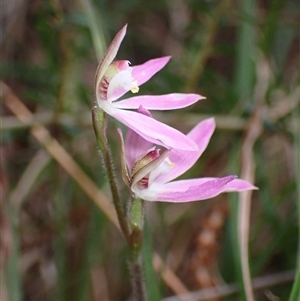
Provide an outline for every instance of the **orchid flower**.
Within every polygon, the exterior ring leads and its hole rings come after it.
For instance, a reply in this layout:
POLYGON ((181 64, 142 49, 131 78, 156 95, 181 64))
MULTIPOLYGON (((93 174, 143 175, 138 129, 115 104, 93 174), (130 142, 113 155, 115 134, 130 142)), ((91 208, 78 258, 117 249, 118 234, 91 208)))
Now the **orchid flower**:
POLYGON ((149 110, 168 110, 182 108, 190 105, 203 98, 202 96, 195 94, 182 94, 176 93, 157 96, 149 95, 131 97, 123 100, 116 101, 128 91, 135 93, 139 92, 139 86, 148 81, 151 77, 165 66, 170 59, 168 56, 150 60, 141 65, 130 67, 130 63, 124 60, 120 61, 113 61, 117 53, 126 32, 127 24, 117 34, 108 48, 104 56, 97 69, 95 79, 95 88, 96 92, 97 106, 116 119, 137 133, 146 140, 156 144, 164 146, 167 148, 176 148, 184 150, 198 150, 194 142, 180 132, 150 117, 127 109, 137 109, 141 106, 149 110))
MULTIPOLYGON (((125 142, 122 142, 124 155, 122 164, 125 172, 123 176, 129 184, 134 197, 149 201, 156 201, 180 203, 208 199, 216 196, 223 192, 253 190, 257 188, 245 180, 237 179, 237 177, 232 175, 219 178, 208 177, 184 180, 172 181, 192 167, 205 150, 214 131, 215 127, 215 122, 212 117, 201 122, 190 131, 187 136, 198 145, 198 151, 187 151, 175 149, 167 150, 163 151, 131 130, 128 130, 125 142)), ((145 114, 151 118, 150 112, 141 107, 138 112, 145 114)), ((122 140, 123 141, 121 130, 119 131, 122 140)))

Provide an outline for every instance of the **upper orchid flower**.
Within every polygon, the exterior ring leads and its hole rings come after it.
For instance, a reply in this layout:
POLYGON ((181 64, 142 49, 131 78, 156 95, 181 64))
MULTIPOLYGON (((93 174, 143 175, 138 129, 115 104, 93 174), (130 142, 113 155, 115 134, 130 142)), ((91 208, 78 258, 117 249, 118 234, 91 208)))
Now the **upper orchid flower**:
MULTIPOLYGON (((129 130, 128 131, 123 149, 125 156, 123 164, 124 176, 130 186, 134 197, 149 201, 178 202, 188 202, 212 198, 223 192, 236 191, 240 191, 256 189, 253 185, 232 175, 221 178, 200 178, 176 181, 170 182, 188 170, 198 159, 206 148, 215 128, 215 122, 213 118, 209 118, 199 123, 187 136, 197 144, 199 150, 197 152, 180 150, 176 149, 166 150, 161 153, 159 149, 151 143, 147 141, 133 131, 129 130)), ((151 118, 150 112, 140 107, 139 112, 147 115, 151 118)))
POLYGON ((137 109, 141 106, 150 110, 166 110, 182 108, 192 104, 205 97, 195 94, 182 94, 176 93, 157 96, 150 96, 150 95, 131 97, 120 101, 115 101, 129 91, 135 93, 139 91, 139 86, 146 82, 156 73, 166 65, 171 57, 163 57, 151 60, 141 65, 130 67, 128 61, 113 61, 117 53, 121 43, 126 33, 127 24, 118 33, 108 48, 96 71, 95 82, 97 105, 107 113, 127 126, 137 133, 145 139, 156 144, 165 146, 167 148, 175 148, 189 150, 197 150, 197 147, 193 141, 178 131, 149 117, 127 109, 137 109), (181 144, 176 142, 181 140, 181 144))

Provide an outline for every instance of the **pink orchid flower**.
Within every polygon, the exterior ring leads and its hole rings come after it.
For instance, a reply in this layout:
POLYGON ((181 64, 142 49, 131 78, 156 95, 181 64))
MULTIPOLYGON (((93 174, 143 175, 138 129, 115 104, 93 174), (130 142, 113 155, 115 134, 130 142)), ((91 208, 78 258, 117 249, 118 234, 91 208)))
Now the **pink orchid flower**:
POLYGON ((151 77, 165 66, 171 57, 163 57, 150 60, 141 65, 130 67, 129 62, 124 60, 122 61, 113 61, 117 53, 126 32, 127 25, 125 25, 118 33, 108 48, 96 71, 95 82, 97 105, 107 113, 137 133, 145 139, 156 144, 164 146, 168 148, 174 148, 190 150, 198 150, 194 142, 180 132, 148 116, 143 115, 127 109, 137 109, 141 106, 150 110, 168 110, 182 108, 190 105, 203 98, 202 96, 195 94, 182 94, 176 93, 158 96, 148 95, 131 97, 123 100, 116 101, 128 91, 135 93, 139 91, 139 86, 148 81, 151 77), (177 141, 181 141, 180 145, 177 141))
MULTIPOLYGON (((257 188, 248 182, 240 179, 232 175, 220 178, 215 178, 209 177, 184 180, 172 181, 173 180, 191 168, 205 150, 214 131, 215 127, 215 122, 212 117, 201 122, 190 131, 187 136, 198 145, 198 151, 186 151, 177 149, 165 150, 160 154, 160 149, 134 132, 129 129, 126 137, 125 146, 123 142, 123 153, 125 153, 125 157, 122 162, 125 173, 123 176, 129 184, 134 197, 149 201, 156 201, 180 203, 208 199, 216 196, 223 192, 253 190, 257 188)), ((150 113, 142 107, 138 110, 143 114, 147 114, 151 118, 150 113)), ((121 138, 123 133, 119 130, 121 138)))

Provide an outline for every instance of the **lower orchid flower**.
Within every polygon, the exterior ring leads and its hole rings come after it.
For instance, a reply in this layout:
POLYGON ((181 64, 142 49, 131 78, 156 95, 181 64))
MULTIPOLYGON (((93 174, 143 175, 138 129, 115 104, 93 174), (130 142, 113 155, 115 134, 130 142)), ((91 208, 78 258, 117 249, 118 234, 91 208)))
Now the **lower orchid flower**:
POLYGON ((128 91, 135 93, 139 92, 139 86, 148 81, 151 77, 165 66, 171 57, 163 57, 150 60, 141 65, 131 67, 128 61, 113 61, 117 53, 123 39, 126 33, 126 26, 124 26, 116 36, 108 48, 104 56, 97 69, 95 79, 95 86, 97 106, 116 119, 137 133, 145 139, 153 143, 165 146, 167 148, 175 148, 189 150, 196 150, 197 148, 194 142, 180 132, 154 119, 130 110, 131 109, 137 109, 141 106, 149 110, 169 110, 181 108, 191 105, 203 97, 197 94, 185 94, 175 93, 157 96, 149 95, 131 97, 123 100, 116 101, 128 91), (180 145, 176 141, 181 141, 180 145))
MULTIPOLYGON (((173 180, 191 168, 205 150, 214 131, 215 127, 215 122, 212 117, 201 122, 190 131, 187 136, 198 146, 199 151, 186 151, 177 149, 165 150, 160 149, 136 133, 129 129, 124 144, 121 131, 119 130, 122 142, 124 158, 122 163, 124 172, 123 176, 129 184, 134 197, 149 201, 156 201, 180 203, 208 199, 216 196, 223 192, 253 190, 257 188, 245 180, 237 179, 237 177, 232 175, 220 178, 215 178, 209 177, 184 180, 172 181, 173 180)), ((150 112, 141 107, 138 112, 151 118, 150 112)), ((178 140, 178 144, 182 143, 178 140)))

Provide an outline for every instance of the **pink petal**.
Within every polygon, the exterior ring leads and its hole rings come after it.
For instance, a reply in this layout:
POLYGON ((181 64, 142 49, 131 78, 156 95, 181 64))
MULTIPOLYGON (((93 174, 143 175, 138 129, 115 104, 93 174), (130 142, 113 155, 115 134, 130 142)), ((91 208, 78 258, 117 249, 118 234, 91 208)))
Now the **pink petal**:
POLYGON ((167 64, 171 57, 169 56, 165 56, 167 57, 156 58, 158 59, 153 59, 148 61, 143 64, 131 67, 133 68, 132 74, 133 78, 133 79, 137 81, 138 86, 139 86, 148 81, 153 75, 159 71, 167 64))
POLYGON ((237 176, 229 176, 221 178, 216 178, 205 182, 199 181, 202 184, 196 185, 197 181, 193 180, 188 180, 176 181, 171 183, 165 184, 160 184, 152 185, 149 190, 151 190, 151 198, 153 198, 155 191, 156 193, 154 200, 149 198, 145 200, 156 201, 168 202, 181 203, 186 202, 197 201, 211 198, 216 196, 223 192, 227 191, 227 189, 233 189, 233 187, 230 187, 230 182, 234 180, 237 176))
POLYGON ((196 144, 186 136, 180 132, 171 127, 159 122, 152 118, 139 113, 124 110, 107 108, 109 109, 109 114, 130 128, 141 136, 148 141, 156 144, 165 146, 167 148, 172 148, 190 150, 197 150, 196 144))
POLYGON ((214 131, 215 127, 215 123, 214 118, 210 118, 201 122, 191 130, 187 136, 193 140, 198 146, 199 150, 194 152, 185 151, 173 149, 169 152, 169 160, 175 164, 171 171, 169 173, 160 175, 156 180, 157 182, 164 183, 168 182, 178 177, 184 173, 193 166, 202 154, 206 148, 214 131))
POLYGON ((126 34, 127 24, 117 33, 117 34, 109 46, 102 59, 96 71, 95 80, 95 84, 96 96, 98 93, 98 88, 99 84, 107 69, 112 62, 116 56, 120 46, 126 34))
POLYGON ((196 94, 186 94, 172 93, 174 94, 160 95, 159 96, 151 95, 137 96, 125 99, 120 101, 116 103, 116 107, 124 109, 137 109, 141 105, 146 108, 150 110, 167 110, 183 108, 193 104, 199 100, 205 98, 201 96, 196 94))

